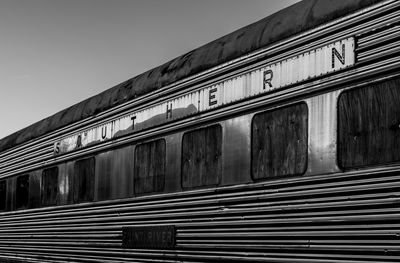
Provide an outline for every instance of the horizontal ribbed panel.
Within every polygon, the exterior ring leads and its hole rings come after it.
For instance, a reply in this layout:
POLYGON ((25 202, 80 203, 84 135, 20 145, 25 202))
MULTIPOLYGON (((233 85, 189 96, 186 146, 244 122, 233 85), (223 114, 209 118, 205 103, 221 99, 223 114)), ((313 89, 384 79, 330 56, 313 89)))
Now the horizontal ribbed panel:
POLYGON ((53 262, 69 258, 74 262, 126 262, 132 261, 149 262, 171 262, 178 260, 189 262, 215 262, 227 260, 237 262, 397 262, 400 255, 400 206, 400 170, 390 172, 374 172, 359 174, 332 175, 297 178, 255 184, 144 197, 135 199, 62 207, 22 211, 4 214, 0 219, 0 255, 7 255, 29 256, 36 259, 44 257, 53 262), (142 249, 122 249, 122 226, 164 225, 176 226, 176 249, 170 250, 142 249))

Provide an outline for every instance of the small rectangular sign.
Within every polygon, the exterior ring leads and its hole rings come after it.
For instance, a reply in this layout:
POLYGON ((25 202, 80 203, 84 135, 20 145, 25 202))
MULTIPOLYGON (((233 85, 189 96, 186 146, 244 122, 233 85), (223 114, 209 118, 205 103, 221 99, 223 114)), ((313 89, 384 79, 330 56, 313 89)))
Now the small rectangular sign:
POLYGON ((157 226, 135 227, 123 227, 122 232, 122 246, 125 248, 134 248, 157 249, 170 249, 175 247, 175 227, 171 225, 166 226, 157 226))

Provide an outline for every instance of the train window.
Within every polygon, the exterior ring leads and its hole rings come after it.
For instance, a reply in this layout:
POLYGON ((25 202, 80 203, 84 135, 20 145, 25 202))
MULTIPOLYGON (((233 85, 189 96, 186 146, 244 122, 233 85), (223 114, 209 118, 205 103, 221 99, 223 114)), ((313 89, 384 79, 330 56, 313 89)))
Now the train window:
POLYGON ((0 181, 0 211, 4 211, 6 208, 6 181, 4 180, 2 181, 0 181))
POLYGON ((134 189, 136 194, 149 193, 154 192, 158 192, 163 191, 165 182, 165 175, 166 153, 166 144, 164 139, 161 139, 149 142, 137 146, 135 150, 134 175, 134 189))
POLYGON ((400 79, 394 79, 367 87, 346 91, 341 94, 338 103, 338 163, 343 168, 351 168, 369 165, 375 165, 393 162, 400 161, 400 109, 399 105, 400 97, 400 79))
POLYGON ((308 106, 304 103, 300 103, 294 105, 260 113, 255 115, 252 122, 252 162, 251 167, 253 180, 272 178, 278 176, 298 175, 302 174, 306 171, 307 163, 308 139, 308 106))
POLYGON ((56 205, 57 204, 58 194, 58 185, 58 167, 54 167, 47 169, 43 170, 41 180, 41 187, 42 185, 41 194, 41 205, 44 206, 56 205))
POLYGON ((41 180, 41 174, 43 174, 39 171, 33 171, 33 172, 29 174, 29 208, 35 208, 40 207, 41 203, 41 192, 40 188, 41 180))
POLYGON ((96 165, 95 169, 96 173, 95 197, 96 201, 101 200, 105 200, 125 198, 133 196, 133 190, 134 186, 132 172, 134 169, 134 156, 133 145, 128 146, 100 153, 96 155, 96 165))
POLYGON ((28 208, 29 200, 29 176, 27 173, 26 175, 18 176, 16 182, 16 209, 19 209, 28 208))
POLYGON ((188 132, 183 135, 182 146, 182 187, 186 189, 208 186, 213 186, 218 185, 222 170, 222 162, 221 158, 222 146, 222 127, 219 125, 214 125, 208 127, 188 132))
POLYGON ((75 203, 83 202, 88 201, 92 201, 94 196, 94 190, 95 166, 95 162, 94 157, 81 160, 75 162, 74 166, 73 191, 73 199, 75 203))

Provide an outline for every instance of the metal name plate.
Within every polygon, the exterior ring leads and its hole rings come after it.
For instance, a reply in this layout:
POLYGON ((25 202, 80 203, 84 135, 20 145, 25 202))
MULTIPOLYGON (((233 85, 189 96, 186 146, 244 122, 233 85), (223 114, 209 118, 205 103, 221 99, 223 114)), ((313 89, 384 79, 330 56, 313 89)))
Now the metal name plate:
POLYGON ((287 58, 212 84, 165 101, 131 113, 62 139, 54 143, 54 155, 65 153, 109 140, 127 134, 133 133, 162 124, 194 115, 209 110, 221 107, 228 104, 249 98, 283 89, 288 86, 344 69, 355 64, 355 39, 351 37, 303 53, 296 56, 287 58))
POLYGON ((171 225, 167 226, 157 226, 135 227, 123 227, 122 232, 122 246, 125 248, 133 248, 156 249, 170 249, 175 247, 175 227, 171 225))

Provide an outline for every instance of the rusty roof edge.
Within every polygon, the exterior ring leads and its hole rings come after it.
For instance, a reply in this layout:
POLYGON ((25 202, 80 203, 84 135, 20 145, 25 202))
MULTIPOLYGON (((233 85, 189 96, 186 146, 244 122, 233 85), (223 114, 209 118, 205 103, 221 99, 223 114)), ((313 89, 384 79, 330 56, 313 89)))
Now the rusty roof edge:
POLYGON ((162 65, 141 74, 59 112, 10 135, 0 140, 0 152, 4 151, 76 122, 87 118, 126 102, 157 90, 178 81, 239 57, 258 50, 274 43, 286 39, 303 31, 309 30, 325 23, 339 18, 384 0, 348 0, 344 1, 328 0, 304 0, 267 17, 193 50, 162 65))

